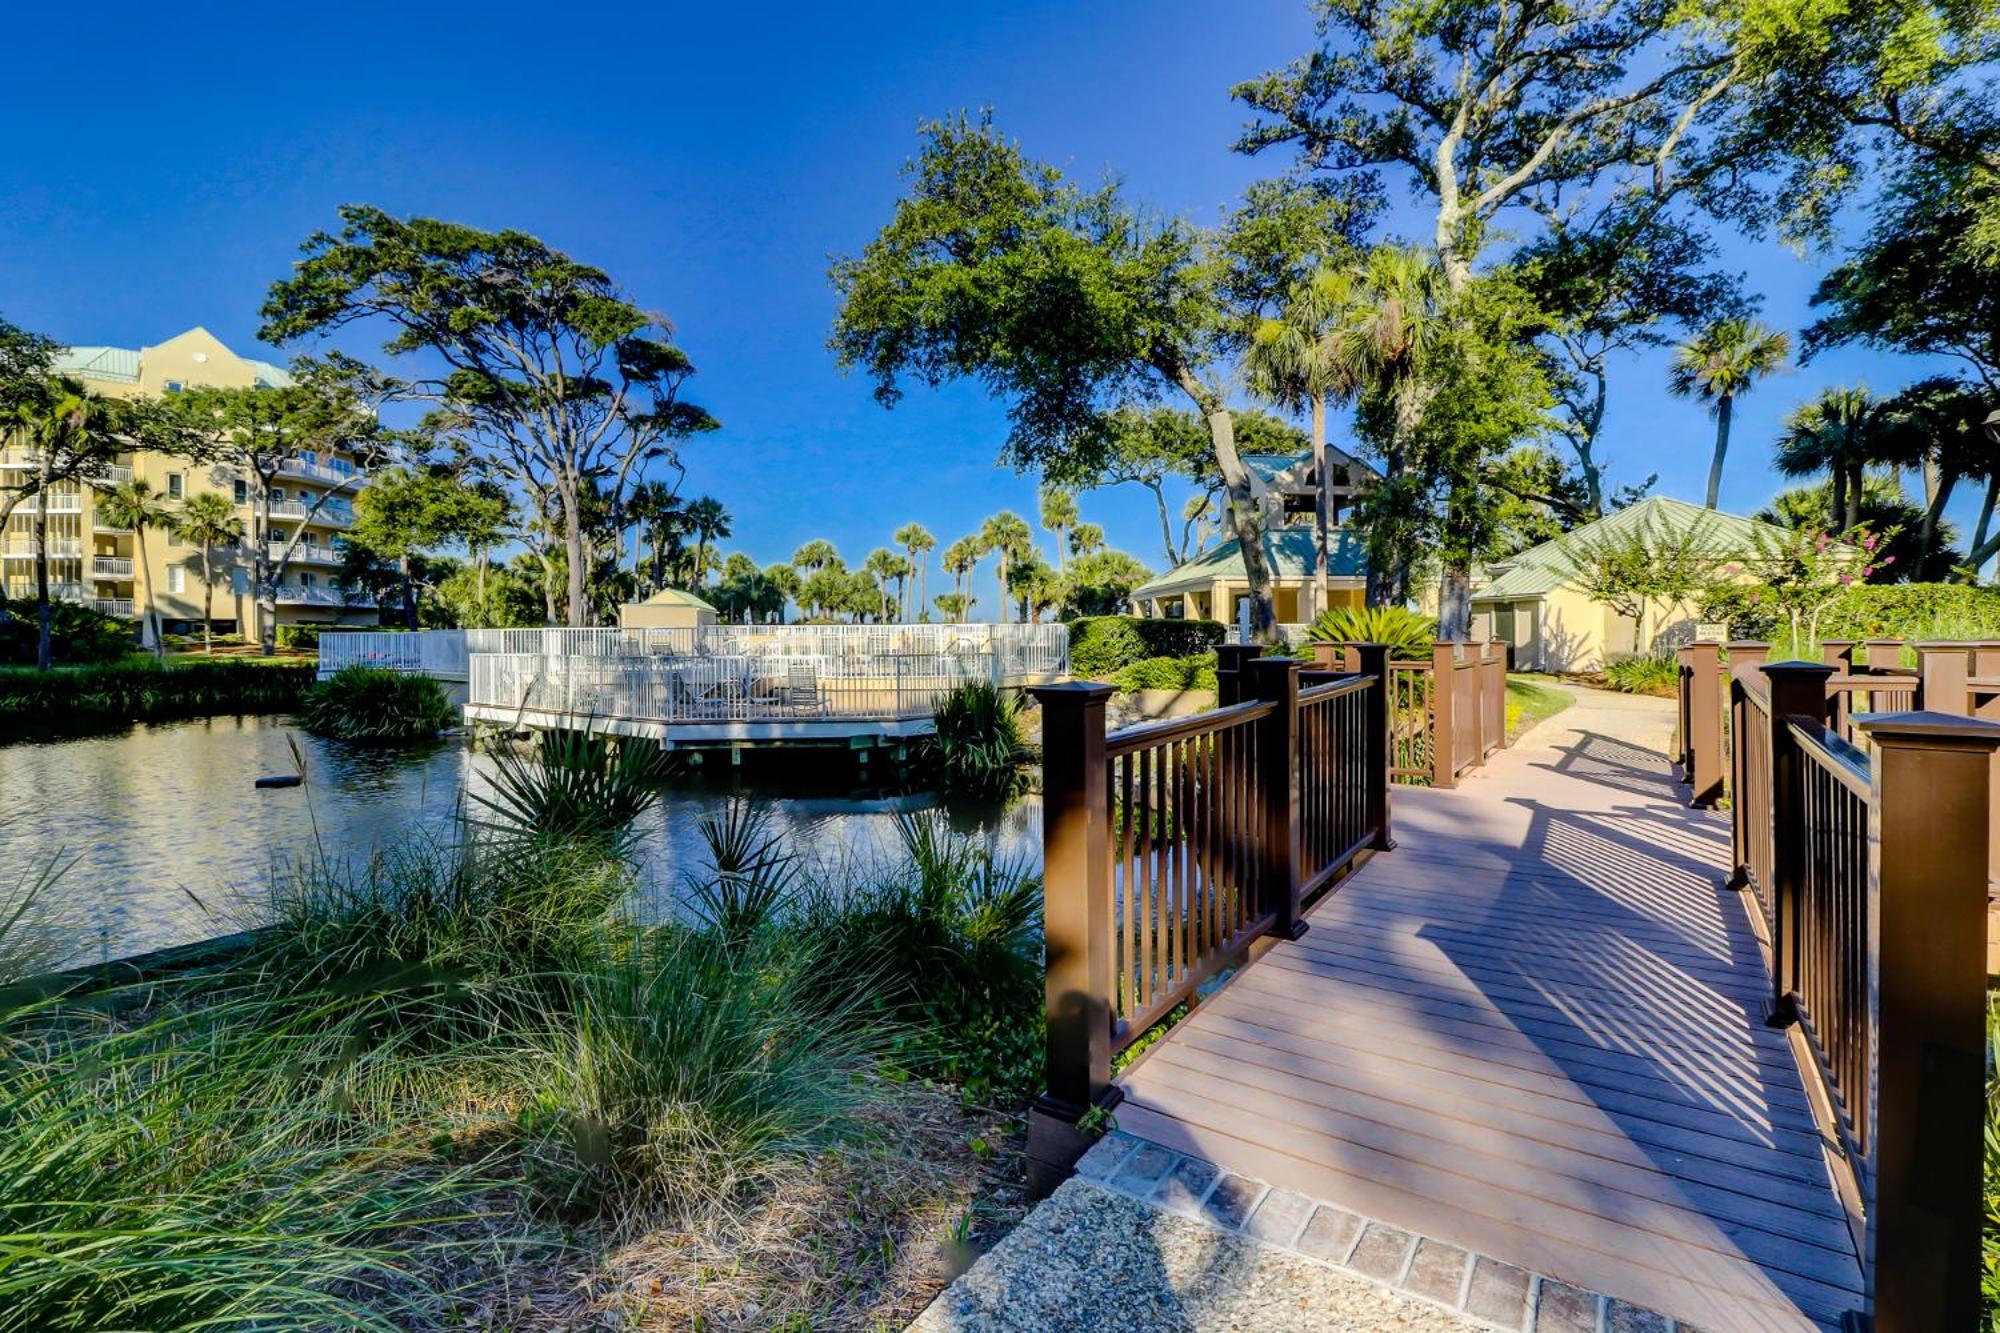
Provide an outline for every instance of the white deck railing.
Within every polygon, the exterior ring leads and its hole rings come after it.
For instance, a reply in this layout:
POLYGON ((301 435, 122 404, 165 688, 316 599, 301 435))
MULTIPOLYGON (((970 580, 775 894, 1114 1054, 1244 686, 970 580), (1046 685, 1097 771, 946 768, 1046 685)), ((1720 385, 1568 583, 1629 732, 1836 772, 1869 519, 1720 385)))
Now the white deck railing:
POLYGON ((429 630, 413 632, 383 631, 349 631, 323 632, 319 639, 319 675, 325 677, 345 666, 359 665, 397 671, 426 674, 443 679, 464 680, 467 675, 466 630, 429 630))
POLYGON ((888 624, 884 625, 720 625, 675 629, 495 629, 466 631, 469 652, 600 658, 679 656, 809 657, 840 661, 889 656, 992 654, 1003 676, 1063 674, 1067 669, 1068 626, 1057 624, 888 624))

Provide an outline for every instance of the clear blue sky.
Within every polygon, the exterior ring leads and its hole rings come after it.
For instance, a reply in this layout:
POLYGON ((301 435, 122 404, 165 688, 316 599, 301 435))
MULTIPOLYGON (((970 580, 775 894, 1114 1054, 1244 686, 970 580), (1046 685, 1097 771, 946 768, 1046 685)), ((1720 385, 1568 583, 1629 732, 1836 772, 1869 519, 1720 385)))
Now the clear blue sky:
MULTIPOLYGON (((735 547, 768 563, 812 536, 830 537, 853 564, 911 518, 948 543, 1003 506, 1032 516, 1033 483, 993 465, 1006 426, 999 409, 972 386, 912 392, 894 412, 877 407, 864 380, 841 377, 823 345, 834 310, 826 260, 861 247, 888 216, 919 119, 988 104, 1028 150, 1084 175, 1119 172, 1134 197, 1205 222, 1280 159, 1246 160, 1228 149, 1242 116, 1226 88, 1310 49, 1311 27, 1302 0, 1120 0, 1092 3, 636 6, 585 14, 496 0, 478 7, 353 3, 301 22, 270 6, 219 5, 185 22, 163 22, 162 10, 106 1, 92 7, 87 34, 47 5, 10 15, 14 60, 0 93, 0 315, 68 342, 142 346, 199 323, 249 353, 264 291, 343 201, 527 230, 610 273, 644 304, 668 313, 699 368, 693 393, 725 426, 687 449, 690 493, 715 493, 735 514, 735 547)), ((1708 417, 1663 392, 1663 354, 1618 368, 1603 448, 1616 482, 1661 473, 1660 493, 1699 499, 1713 433, 1708 417)), ((1916 360, 1845 350, 1763 385, 1740 403, 1724 507, 1754 509, 1778 484, 1763 465, 1780 417, 1795 403, 1838 381, 1889 391, 1931 369, 1916 360)), ((1731 234, 1728 256, 1763 292, 1770 321, 1797 330, 1821 264, 1731 234)), ((1105 524, 1114 544, 1158 566, 1156 523, 1145 492, 1125 487, 1083 496, 1083 516, 1105 524)), ((990 576, 981 578, 981 618, 995 609, 990 576)))

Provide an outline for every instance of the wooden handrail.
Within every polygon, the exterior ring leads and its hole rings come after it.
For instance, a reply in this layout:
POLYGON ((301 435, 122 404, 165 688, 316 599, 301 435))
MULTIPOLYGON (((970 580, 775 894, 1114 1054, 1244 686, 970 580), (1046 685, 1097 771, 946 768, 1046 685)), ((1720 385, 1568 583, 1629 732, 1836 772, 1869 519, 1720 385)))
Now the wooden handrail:
POLYGON ((1088 1142, 1078 1127, 1093 1109, 1117 1103, 1109 1059, 1269 934, 1295 938, 1305 931, 1304 909, 1368 850, 1389 850, 1390 668, 1386 646, 1361 643, 1342 654, 1357 668, 1302 690, 1303 663, 1246 649, 1231 658, 1235 701, 1214 711, 1105 734, 1103 709, 1110 687, 1084 683, 1037 687, 1031 691, 1042 704, 1047 1086, 1031 1110, 1030 1181, 1044 1192, 1063 1179, 1088 1142))
MULTIPOLYGON (((1882 1331, 1969 1327, 1976 1321, 1981 1244, 1987 885, 1999 725, 1931 712, 1876 713, 1851 719, 1864 744, 1849 743, 1829 713, 1861 672, 1796 662, 1735 667, 1729 683, 1734 886, 1753 892, 1772 974, 1771 1024, 1786 1028, 1823 1131, 1842 1146, 1833 1160, 1857 1235, 1866 1288, 1863 1315, 1882 1331)), ((1883 670, 1873 682, 1903 684, 1909 673, 1883 670)))

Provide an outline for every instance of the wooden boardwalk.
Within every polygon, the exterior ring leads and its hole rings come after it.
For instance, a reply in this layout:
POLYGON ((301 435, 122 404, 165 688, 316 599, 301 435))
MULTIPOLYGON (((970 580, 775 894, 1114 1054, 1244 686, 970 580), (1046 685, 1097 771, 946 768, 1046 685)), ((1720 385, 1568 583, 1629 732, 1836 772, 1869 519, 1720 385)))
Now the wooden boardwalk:
POLYGON ((1689 811, 1666 766, 1663 714, 1653 704, 1584 694, 1577 705, 1451 792, 1398 788, 1393 799, 1397 851, 1374 858, 1311 914, 1308 934, 1267 951, 1123 1074, 1119 1128, 1316 1199, 1673 1316, 1710 1332, 1828 1327, 1859 1304, 1860 1272, 1786 1038, 1760 1022, 1765 973, 1743 903, 1721 886, 1729 839, 1725 817, 1689 811))

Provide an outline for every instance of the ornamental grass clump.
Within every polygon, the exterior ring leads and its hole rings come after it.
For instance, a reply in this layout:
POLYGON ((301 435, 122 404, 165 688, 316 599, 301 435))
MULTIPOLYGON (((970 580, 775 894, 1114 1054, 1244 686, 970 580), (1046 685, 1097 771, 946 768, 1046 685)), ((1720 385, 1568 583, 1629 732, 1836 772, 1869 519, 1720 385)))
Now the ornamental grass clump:
POLYGON ((933 731, 918 748, 942 789, 955 794, 998 799, 1015 794, 1025 783, 1025 771, 1034 756, 1022 738, 1022 700, 987 682, 974 682, 954 686, 936 706, 933 731))
POLYGON ((1679 667, 1676 658, 1648 655, 1636 655, 1610 662, 1602 672, 1605 685, 1613 690, 1633 694, 1670 694, 1678 687, 1679 667))
POLYGON ((365 1132, 325 1092, 324 1074, 347 1058, 333 1041, 273 1026, 263 1005, 208 1003, 129 1027, 45 1006, 7 1016, 0 1078, 0 1277, 0 1333, 91 1333, 105 1329, 232 1328, 396 1329, 407 1325, 420 1272, 448 1248, 438 1230, 465 1218, 478 1182, 469 1166, 447 1167, 427 1148, 404 1148, 391 1136, 365 1132))
POLYGON ((624 856, 635 839, 634 822, 659 802, 659 784, 670 771, 666 752, 653 740, 615 737, 583 727, 541 731, 530 752, 504 746, 496 750, 489 790, 468 794, 480 813, 469 822, 482 836, 508 845, 520 853, 548 847, 590 848, 609 856, 624 856))
POLYGON ((438 682, 427 676, 355 665, 343 668, 309 688, 299 710, 299 721, 309 732, 332 739, 373 744, 404 744, 435 739, 442 731, 457 724, 459 714, 438 682))

